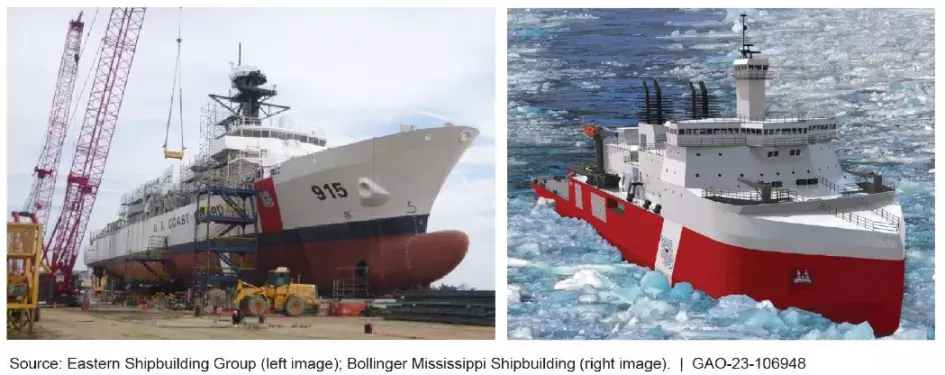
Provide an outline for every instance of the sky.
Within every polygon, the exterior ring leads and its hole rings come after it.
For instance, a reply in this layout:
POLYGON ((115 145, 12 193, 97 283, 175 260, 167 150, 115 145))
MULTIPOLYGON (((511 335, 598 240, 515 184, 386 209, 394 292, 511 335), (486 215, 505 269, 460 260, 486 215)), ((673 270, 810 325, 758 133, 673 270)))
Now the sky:
MULTIPOLYGON (((330 145, 341 145, 398 131, 401 122, 423 127, 439 126, 445 121, 477 127, 482 133, 450 176, 433 207, 428 230, 459 229, 470 235, 471 246, 464 262, 441 282, 452 285, 464 284, 479 289, 495 289, 495 177, 494 173, 495 11, 490 9, 356 9, 204 9, 148 8, 104 175, 88 229, 95 230, 116 219, 121 194, 155 177, 177 161, 165 160, 162 153, 176 54, 176 40, 180 21, 182 41, 181 59, 185 147, 189 158, 198 149, 200 110, 208 101, 207 93, 227 94, 230 63, 237 60, 238 43, 242 43, 242 63, 261 67, 280 94, 272 102, 292 106, 291 114, 296 128, 322 131, 330 145)), ((73 8, 12 8, 8 9, 7 68, 7 212, 21 209, 32 183, 32 172, 43 143, 59 61, 69 20, 83 10, 88 43, 80 63, 76 94, 82 89, 109 15, 109 8, 73 8)), ((81 121, 73 121, 64 146, 51 221, 57 219, 81 121)), ((170 148, 179 148, 181 127, 172 123, 170 148)), ((85 268, 82 253, 89 240, 86 233, 76 268, 85 268)), ((88 87, 82 97, 72 102, 85 109, 88 87)))

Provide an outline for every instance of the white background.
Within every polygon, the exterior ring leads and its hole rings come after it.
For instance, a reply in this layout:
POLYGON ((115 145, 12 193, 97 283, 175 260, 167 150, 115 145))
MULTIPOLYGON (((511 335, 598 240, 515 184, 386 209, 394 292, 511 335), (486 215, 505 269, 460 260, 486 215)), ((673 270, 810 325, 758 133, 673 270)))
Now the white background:
MULTIPOLYGON (((273 341, 269 342, 223 341, 139 341, 135 342, 105 341, 86 342, 66 341, 5 341, 0 351, 3 362, 0 373, 10 374, 8 357, 16 356, 26 359, 64 359, 68 357, 123 359, 128 356, 152 357, 186 357, 208 359, 219 357, 234 359, 260 359, 267 356, 319 359, 356 357, 386 359, 409 359, 419 356, 435 359, 448 357, 452 359, 493 357, 532 358, 540 357, 574 359, 596 357, 651 359, 666 358, 671 371, 679 372, 679 357, 687 357, 687 373, 696 373, 689 366, 692 357, 806 357, 807 369, 791 371, 769 371, 773 373, 847 374, 925 374, 942 373, 945 368, 945 348, 940 339, 934 342, 914 341, 730 341, 724 342, 662 341, 632 341, 546 342, 506 341, 506 318, 501 312, 496 315, 497 341, 402 342, 362 341, 321 342, 317 341, 273 341)), ((651 6, 740 8, 765 6, 770 7, 936 7, 931 1, 860 1, 856 2, 770 1, 764 3, 743 1, 666 1, 655 3, 604 1, 520 1, 414 0, 395 3, 410 6, 497 6, 496 35, 496 143, 495 241, 497 312, 505 311, 506 267, 506 144, 505 138, 506 106, 506 7, 592 7, 651 6)), ((334 2, 339 5, 389 5, 396 2, 378 1, 334 2)), ((228 1, 227 6, 256 5, 247 1, 228 1)), ((211 5, 215 2, 189 2, 186 6, 211 5)), ((565 373, 561 371, 538 370, 527 373, 565 373)), ((280 1, 286 5, 308 5, 303 2, 280 1)), ((98 6, 119 5, 114 2, 99 2, 98 6)), ((935 319, 941 323, 943 315, 940 308, 935 319)), ((20 2, 22 6, 34 6, 38 2, 20 2)), ((747 374, 761 372, 757 370, 736 371, 747 374)), ((408 369, 400 373, 418 373, 422 371, 408 369)), ((936 31, 940 30, 941 17, 937 17, 936 31)), ((35 373, 62 373, 62 371, 36 371, 35 373)), ((268 1, 264 4, 271 7, 278 2, 268 1)), ((0 103, 6 112, 7 99, 0 103)), ((109 374, 115 370, 90 373, 109 374)), ((938 288, 937 297, 941 297, 943 288, 938 288)), ((45 2, 55 6, 65 2, 45 2)), ((942 243, 942 238, 936 235, 936 243, 942 243)), ((238 371, 215 371, 232 374, 238 371)), ((486 373, 507 373, 490 370, 486 373)), ((167 2, 164 6, 181 4, 167 2)), ((6 38, 0 38, 0 43, 6 43, 6 38)), ((3 68, 5 84, 7 70, 3 68)), ((440 370, 427 373, 447 373, 440 370)), ((186 373, 180 371, 162 373, 186 373)))

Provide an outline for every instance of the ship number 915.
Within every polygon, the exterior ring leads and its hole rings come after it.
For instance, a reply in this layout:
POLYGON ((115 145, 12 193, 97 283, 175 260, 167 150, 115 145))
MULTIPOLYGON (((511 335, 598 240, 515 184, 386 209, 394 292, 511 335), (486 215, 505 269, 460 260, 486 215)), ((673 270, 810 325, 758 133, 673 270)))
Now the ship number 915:
POLYGON ((347 190, 342 186, 340 182, 334 182, 332 183, 327 183, 321 186, 315 185, 311 186, 311 191, 315 194, 318 199, 323 201, 329 198, 334 199, 340 198, 344 198, 348 196, 347 190))

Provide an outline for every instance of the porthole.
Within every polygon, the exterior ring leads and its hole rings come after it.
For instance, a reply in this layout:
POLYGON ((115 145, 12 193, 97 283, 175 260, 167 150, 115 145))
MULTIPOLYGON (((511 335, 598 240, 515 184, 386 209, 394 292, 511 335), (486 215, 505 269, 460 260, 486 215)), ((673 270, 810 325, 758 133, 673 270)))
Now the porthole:
POLYGON ((700 175, 701 174, 696 173, 695 176, 696 177, 698 178, 700 175))
POLYGON ((720 173, 719 172, 718 177, 722 177, 722 174, 720 173))
POLYGON ((744 176, 744 174, 739 174, 739 176, 743 178, 744 176))
POLYGON ((781 174, 778 172, 776 172, 776 175, 778 176, 781 174))

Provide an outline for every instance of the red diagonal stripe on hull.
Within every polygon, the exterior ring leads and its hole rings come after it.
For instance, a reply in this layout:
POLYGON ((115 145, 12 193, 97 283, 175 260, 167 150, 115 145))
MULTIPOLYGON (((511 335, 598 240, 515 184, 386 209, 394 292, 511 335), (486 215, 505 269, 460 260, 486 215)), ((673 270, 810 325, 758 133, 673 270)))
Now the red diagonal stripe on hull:
POLYGON ((267 232, 282 231, 283 225, 279 203, 279 201, 274 186, 273 178, 270 177, 256 182, 257 194, 256 200, 257 210, 259 214, 261 230, 263 232, 267 232))

